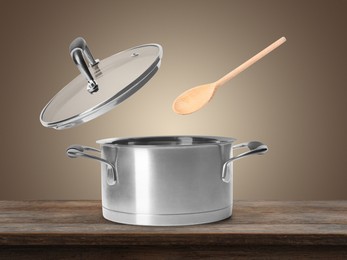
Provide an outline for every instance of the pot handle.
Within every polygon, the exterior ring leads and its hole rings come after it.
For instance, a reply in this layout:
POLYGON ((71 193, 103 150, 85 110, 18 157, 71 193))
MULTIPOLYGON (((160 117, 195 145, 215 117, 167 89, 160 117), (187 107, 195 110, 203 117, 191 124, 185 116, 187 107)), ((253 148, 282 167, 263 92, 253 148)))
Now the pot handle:
POLYGON ((94 159, 100 161, 108 166, 107 169, 107 182, 109 185, 113 185, 119 182, 118 179, 118 174, 115 165, 104 159, 90 154, 86 153, 86 151, 98 152, 100 153, 101 151, 97 149, 90 147, 78 145, 72 145, 67 148, 66 152, 68 157, 72 158, 83 157, 94 159))
POLYGON ((251 141, 249 142, 243 143, 236 145, 232 146, 232 149, 236 149, 246 147, 250 150, 248 151, 247 151, 231 158, 226 161, 223 165, 222 172, 222 178, 223 182, 229 183, 231 179, 231 176, 227 177, 227 172, 228 166, 231 162, 242 158, 251 155, 259 154, 263 154, 267 152, 268 151, 268 147, 264 144, 260 142, 256 141, 251 141))

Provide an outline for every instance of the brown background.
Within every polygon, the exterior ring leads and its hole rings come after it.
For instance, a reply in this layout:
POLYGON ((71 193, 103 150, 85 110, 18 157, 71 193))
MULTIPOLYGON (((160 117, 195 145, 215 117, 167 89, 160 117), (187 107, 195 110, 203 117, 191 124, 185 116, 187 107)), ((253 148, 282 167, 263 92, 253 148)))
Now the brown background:
POLYGON ((250 158, 234 163, 234 199, 347 199, 346 135, 347 59, 347 1, 179 1, 0 1, 1 55, 1 148, 0 199, 100 199, 100 165, 94 161, 81 159, 71 160, 65 156, 65 147, 75 143, 96 146, 95 140, 108 137, 163 135, 216 135, 234 137, 240 141, 259 140, 268 144, 270 151, 264 156, 250 158), (96 58, 102 59, 122 50, 145 43, 159 43, 165 48, 161 69, 146 86, 111 112, 93 121, 74 129, 59 131, 43 128, 39 121, 40 111, 51 98, 79 73, 69 57, 68 46, 76 36, 84 36, 96 58), (178 116, 171 111, 171 103, 177 95, 188 88, 217 79, 281 36, 288 37, 285 44, 219 90, 212 102, 204 109, 190 116, 178 116))

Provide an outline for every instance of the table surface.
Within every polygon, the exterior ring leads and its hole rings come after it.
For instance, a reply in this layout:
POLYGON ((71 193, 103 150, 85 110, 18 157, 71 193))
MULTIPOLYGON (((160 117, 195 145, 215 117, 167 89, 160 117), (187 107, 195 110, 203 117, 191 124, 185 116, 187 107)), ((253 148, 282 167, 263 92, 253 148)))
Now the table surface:
POLYGON ((102 217, 100 201, 0 201, 0 246, 39 245, 73 245, 84 246, 88 245, 147 246, 155 245, 172 246, 206 245, 231 246, 263 245, 280 246, 310 245, 319 246, 347 246, 347 201, 234 201, 233 216, 225 220, 209 224, 175 227, 152 227, 117 224, 106 220, 102 217))

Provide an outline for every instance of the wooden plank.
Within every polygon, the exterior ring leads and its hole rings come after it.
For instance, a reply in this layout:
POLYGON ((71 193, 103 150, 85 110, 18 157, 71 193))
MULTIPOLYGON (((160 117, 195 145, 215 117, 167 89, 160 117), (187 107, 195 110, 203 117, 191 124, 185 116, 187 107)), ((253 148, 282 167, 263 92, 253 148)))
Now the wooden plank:
POLYGON ((151 227, 124 225, 110 222, 102 218, 100 201, 0 201, 0 245, 4 246, 15 245, 65 245, 82 246, 86 245, 143 246, 195 246, 200 245, 219 246, 244 246, 248 245, 267 246, 338 246, 347 247, 347 201, 313 201, 309 202, 301 201, 296 202, 270 201, 235 201, 233 214, 232 218, 215 223, 200 225, 180 227, 151 227))

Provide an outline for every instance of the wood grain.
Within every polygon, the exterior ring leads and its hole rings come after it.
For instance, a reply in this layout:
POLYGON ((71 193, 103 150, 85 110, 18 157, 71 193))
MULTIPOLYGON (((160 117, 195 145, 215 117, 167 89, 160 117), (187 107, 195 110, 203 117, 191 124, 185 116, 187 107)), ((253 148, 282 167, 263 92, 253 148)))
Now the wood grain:
POLYGON ((103 219, 101 212, 101 201, 0 201, 0 257, 15 257, 18 252, 35 255, 39 253, 39 248, 48 247, 58 255, 81 251, 85 253, 89 250, 91 256, 98 250, 107 256, 111 252, 118 251, 124 253, 131 250, 133 257, 140 256, 158 256, 171 251, 170 256, 180 255, 194 258, 194 254, 188 250, 199 251, 195 255, 199 257, 215 254, 220 256, 243 255, 256 251, 262 256, 270 253, 275 256, 285 251, 287 255, 294 256, 296 252, 306 255, 310 253, 318 252, 322 255, 347 256, 347 201, 234 201, 233 217, 223 221, 201 225, 178 227, 152 227, 117 224, 103 219))

